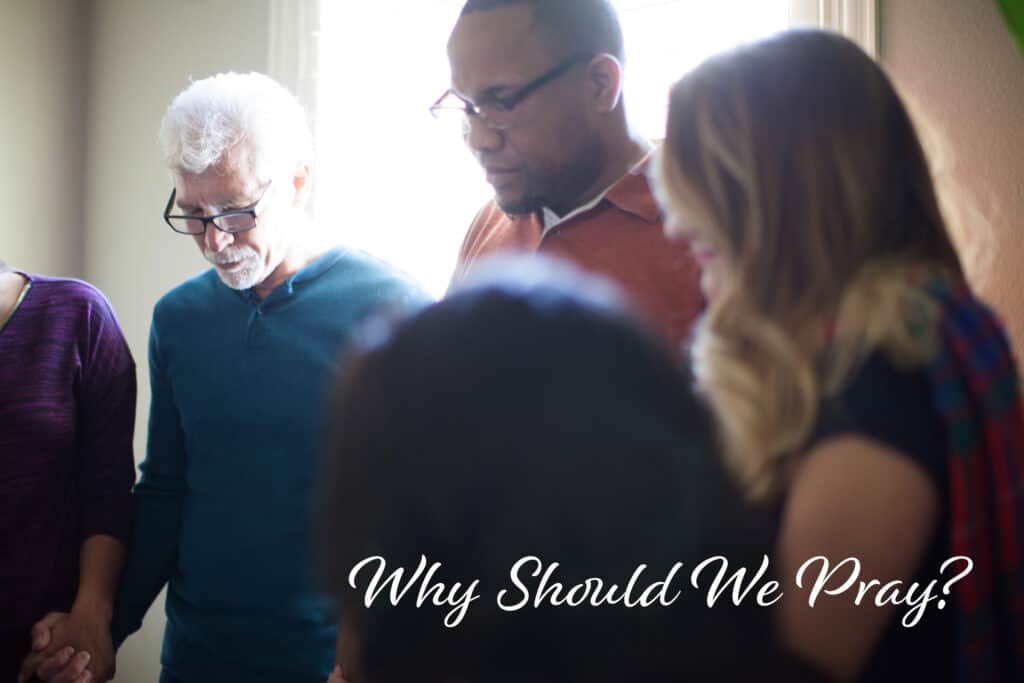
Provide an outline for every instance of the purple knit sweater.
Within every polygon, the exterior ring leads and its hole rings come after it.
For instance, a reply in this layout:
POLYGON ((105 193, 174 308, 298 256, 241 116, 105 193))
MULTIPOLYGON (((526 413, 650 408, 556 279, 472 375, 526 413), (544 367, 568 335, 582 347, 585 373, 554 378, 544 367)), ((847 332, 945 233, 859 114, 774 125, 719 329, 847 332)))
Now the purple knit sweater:
POLYGON ((28 275, 31 286, 0 332, 0 680, 13 680, 16 662, 24 654, 30 625, 51 609, 69 610, 77 589, 81 543, 91 535, 106 534, 127 543, 131 526, 131 490, 135 477, 132 447, 136 399, 135 365, 108 300, 92 286, 76 280, 28 275))

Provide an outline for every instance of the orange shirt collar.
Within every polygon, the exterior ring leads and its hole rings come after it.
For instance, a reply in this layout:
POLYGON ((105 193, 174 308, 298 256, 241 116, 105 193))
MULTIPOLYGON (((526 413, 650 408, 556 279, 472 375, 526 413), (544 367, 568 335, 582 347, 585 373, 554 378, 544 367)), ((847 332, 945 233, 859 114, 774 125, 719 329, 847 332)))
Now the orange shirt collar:
POLYGON ((636 215, 646 221, 652 223, 657 222, 660 217, 660 213, 647 179, 647 170, 652 156, 649 152, 642 160, 635 165, 614 185, 607 192, 604 198, 622 210, 636 215))

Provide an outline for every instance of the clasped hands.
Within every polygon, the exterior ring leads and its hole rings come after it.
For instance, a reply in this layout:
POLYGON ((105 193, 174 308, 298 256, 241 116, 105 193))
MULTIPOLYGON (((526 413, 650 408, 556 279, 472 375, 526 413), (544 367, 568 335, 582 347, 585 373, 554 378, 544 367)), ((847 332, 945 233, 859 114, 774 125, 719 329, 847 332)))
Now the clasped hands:
MULTIPOLYGON (((32 650, 23 662, 16 683, 27 683, 35 677, 50 683, 103 683, 113 678, 115 673, 115 655, 110 633, 110 619, 90 614, 82 614, 88 610, 77 611, 73 609, 71 613, 51 612, 32 627, 32 650)), ((335 666, 327 683, 346 683, 340 666, 335 666)))
POLYGON ((103 683, 113 678, 115 671, 115 655, 110 632, 110 616, 103 611, 76 605, 70 613, 51 612, 33 626, 31 634, 32 640, 32 650, 23 662, 17 681, 21 683, 26 683, 36 678, 53 683, 103 683))

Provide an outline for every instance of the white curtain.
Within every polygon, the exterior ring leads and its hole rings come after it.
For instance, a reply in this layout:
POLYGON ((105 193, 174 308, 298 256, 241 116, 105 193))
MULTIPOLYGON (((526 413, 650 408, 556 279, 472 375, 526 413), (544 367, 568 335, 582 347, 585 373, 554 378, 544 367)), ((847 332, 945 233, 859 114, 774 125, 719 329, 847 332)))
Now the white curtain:
POLYGON ((878 0, 790 0, 790 24, 794 26, 813 26, 837 32, 853 40, 870 56, 877 59, 879 51, 878 24, 878 0))

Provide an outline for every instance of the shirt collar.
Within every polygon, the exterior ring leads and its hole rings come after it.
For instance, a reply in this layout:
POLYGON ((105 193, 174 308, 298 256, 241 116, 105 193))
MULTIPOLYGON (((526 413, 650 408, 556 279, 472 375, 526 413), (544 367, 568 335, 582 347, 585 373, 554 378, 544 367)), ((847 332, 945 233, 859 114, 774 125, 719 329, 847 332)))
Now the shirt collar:
POLYGON ((339 247, 333 247, 322 254, 300 270, 290 276, 283 282, 272 290, 265 299, 261 299, 251 288, 238 292, 246 300, 251 303, 260 304, 273 300, 293 295, 297 285, 316 278, 326 272, 338 262, 346 251, 339 247))
POLYGON ((593 199, 585 204, 576 208, 563 216, 559 216, 548 207, 543 207, 541 211, 541 215, 543 227, 545 233, 560 223, 585 212, 597 206, 606 196, 611 188, 610 186, 593 199))
POLYGON ((544 234, 557 225, 575 216, 593 209, 605 199, 621 210, 636 215, 650 224, 659 221, 659 210, 650 188, 647 176, 651 153, 648 153, 623 176, 592 200, 561 217, 546 207, 541 211, 541 221, 544 234))
POLYGON ((341 259, 346 251, 340 247, 332 247, 326 251, 307 265, 288 278, 285 283, 288 287, 289 293, 294 289, 294 285, 305 281, 314 279, 320 276, 329 270, 341 259))
POLYGON ((647 175, 652 153, 648 153, 644 158, 635 165, 614 185, 607 191, 606 198, 622 210, 636 215, 649 223, 656 223, 660 218, 660 212, 651 190, 647 175))

